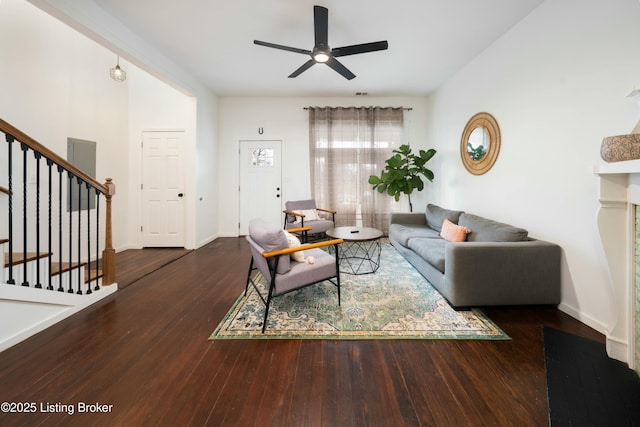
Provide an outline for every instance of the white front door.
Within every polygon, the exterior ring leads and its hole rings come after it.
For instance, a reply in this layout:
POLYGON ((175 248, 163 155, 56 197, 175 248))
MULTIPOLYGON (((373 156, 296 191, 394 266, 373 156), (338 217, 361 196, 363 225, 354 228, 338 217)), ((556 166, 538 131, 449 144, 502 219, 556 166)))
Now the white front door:
POLYGON ((142 194, 142 247, 184 247, 185 226, 184 221, 184 161, 183 157, 184 137, 184 132, 178 131, 151 131, 143 132, 142 194))
POLYGON ((283 220, 281 192, 281 161, 282 141, 240 141, 240 182, 239 235, 248 235, 248 225, 252 218, 260 218, 273 224, 282 226, 283 220))

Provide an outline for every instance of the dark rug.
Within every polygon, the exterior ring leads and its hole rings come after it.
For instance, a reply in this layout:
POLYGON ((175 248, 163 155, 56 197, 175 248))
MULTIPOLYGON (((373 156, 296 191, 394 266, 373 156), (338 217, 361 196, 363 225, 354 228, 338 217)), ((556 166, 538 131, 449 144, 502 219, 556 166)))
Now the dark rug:
POLYGON ((544 327, 544 346, 547 378, 550 426, 554 427, 565 426, 640 426, 640 380, 636 372, 628 368, 627 364, 608 358, 605 345, 598 342, 548 327, 544 327))

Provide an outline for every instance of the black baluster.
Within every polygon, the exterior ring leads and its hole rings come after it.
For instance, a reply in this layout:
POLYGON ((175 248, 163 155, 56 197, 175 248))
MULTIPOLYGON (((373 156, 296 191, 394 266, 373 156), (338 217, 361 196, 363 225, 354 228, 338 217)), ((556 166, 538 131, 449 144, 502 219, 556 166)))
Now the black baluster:
POLYGON ((48 174, 48 194, 49 192, 48 201, 48 283, 47 290, 53 290, 52 280, 52 266, 53 262, 52 243, 52 171, 53 161, 47 158, 48 174))
POLYGON ((63 201, 62 197, 63 191, 63 169, 59 164, 57 167, 59 178, 58 176, 59 190, 59 204, 58 235, 59 233, 58 240, 59 245, 58 252, 59 256, 58 257, 59 273, 58 271, 59 282, 59 286, 57 290, 60 292, 65 292, 62 283, 63 259, 63 250, 62 246, 63 238, 63 230, 62 207, 63 201))
POLYGON ((69 193, 67 200, 68 200, 69 214, 69 227, 68 231, 69 237, 68 241, 69 243, 68 253, 69 257, 69 275, 68 273, 69 280, 67 293, 73 293, 74 291, 72 285, 72 278, 71 269, 73 268, 72 253, 72 238, 73 234, 72 232, 73 228, 72 223, 73 211, 72 207, 73 193, 73 182, 74 175, 68 171, 68 175, 69 183, 68 187, 69 193))
MULTIPOLYGON (((101 268, 98 260, 100 259, 100 252, 99 247, 100 249, 99 238, 99 233, 100 227, 99 229, 100 207, 100 191, 97 189, 95 189, 96 195, 96 261, 97 269, 101 268)), ((98 291, 100 288, 98 280, 96 280, 96 284, 94 290, 98 291)))
POLYGON ((23 277, 22 286, 28 287, 29 283, 27 279, 27 261, 28 257, 27 246, 28 235, 27 204, 27 152, 29 148, 25 143, 21 143, 21 149, 23 152, 23 277))
MULTIPOLYGON (((91 254, 91 233, 90 210, 91 186, 88 182, 86 185, 87 193, 87 242, 88 272, 87 289, 86 294, 92 294, 91 283, 92 279, 91 254)), ((97 262, 96 264, 96 274, 97 272, 97 262)))
POLYGON ((81 224, 81 206, 82 186, 83 182, 78 176, 77 180, 78 186, 78 198, 77 196, 78 204, 77 216, 78 218, 78 227, 77 231, 78 237, 78 242, 77 240, 78 247, 77 251, 78 255, 78 289, 76 293, 81 296, 83 292, 82 292, 81 288, 84 281, 83 269, 81 262, 81 224))
POLYGON ((34 155, 36 160, 36 269, 35 288, 42 288, 41 280, 40 257, 40 185, 41 181, 40 168, 41 153, 34 151, 34 155))
POLYGON ((15 280, 13 276, 13 175, 12 177, 13 169, 12 144, 15 140, 13 136, 6 134, 5 138, 8 144, 8 221, 9 235, 8 258, 9 278, 7 281, 8 284, 15 284, 15 280))

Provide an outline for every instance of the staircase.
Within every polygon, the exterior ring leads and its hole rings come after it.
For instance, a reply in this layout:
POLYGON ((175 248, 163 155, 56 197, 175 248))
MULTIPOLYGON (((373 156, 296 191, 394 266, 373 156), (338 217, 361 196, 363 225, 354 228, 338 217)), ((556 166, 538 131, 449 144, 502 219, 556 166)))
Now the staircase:
POLYGON ((109 177, 103 185, 15 127, 0 118, 0 132, 5 135, 6 149, 0 151, 0 257, 3 263, 0 269, 0 352, 117 291, 115 280, 115 251, 112 246, 111 199, 115 192, 115 186, 109 177))

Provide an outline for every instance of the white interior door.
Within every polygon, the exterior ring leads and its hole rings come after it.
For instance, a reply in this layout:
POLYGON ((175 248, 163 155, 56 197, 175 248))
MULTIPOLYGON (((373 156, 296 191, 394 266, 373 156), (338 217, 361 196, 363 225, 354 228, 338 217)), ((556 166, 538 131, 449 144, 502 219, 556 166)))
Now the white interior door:
POLYGON ((240 180, 239 235, 248 235, 248 225, 252 218, 261 218, 276 225, 282 225, 283 220, 281 192, 281 161, 282 141, 245 141, 240 141, 240 180))
POLYGON ((142 246, 147 247, 184 247, 184 207, 184 161, 183 156, 184 132, 178 131, 152 131, 143 133, 142 197, 142 246))

